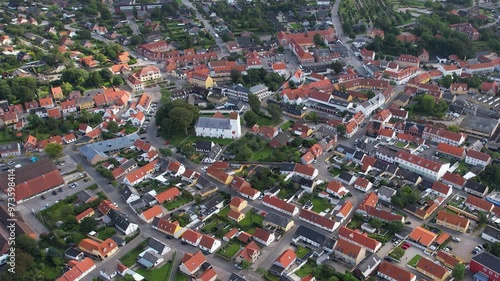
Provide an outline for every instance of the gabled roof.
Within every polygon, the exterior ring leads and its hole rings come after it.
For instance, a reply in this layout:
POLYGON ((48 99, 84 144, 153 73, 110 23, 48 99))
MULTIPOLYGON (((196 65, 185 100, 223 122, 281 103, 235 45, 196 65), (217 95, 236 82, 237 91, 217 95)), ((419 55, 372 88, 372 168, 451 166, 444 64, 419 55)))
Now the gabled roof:
POLYGON ((386 261, 383 261, 380 265, 378 269, 378 271, 382 274, 390 277, 394 280, 401 281, 409 281, 413 280, 416 276, 412 273, 386 261))
POLYGON ((469 222, 468 218, 462 217, 445 211, 439 210, 436 219, 442 221, 446 221, 446 223, 463 228, 467 226, 469 222))
POLYGON ((178 188, 176 187, 172 187, 160 193, 155 196, 156 200, 161 204, 166 201, 172 200, 174 198, 180 195, 180 192, 178 188))
POLYGON ((190 242, 195 243, 196 243, 202 236, 203 235, 193 230, 189 229, 182 234, 181 238, 185 240, 190 242))
POLYGON ((418 262, 416 266, 416 268, 421 270, 441 279, 444 278, 448 271, 446 268, 431 261, 424 257, 422 257, 418 262))
POLYGON ((254 232, 253 236, 263 241, 269 241, 270 237, 271 237, 271 233, 266 231, 262 229, 257 227, 254 232))
POLYGON ((493 209, 494 205, 494 204, 483 199, 475 196, 473 195, 469 195, 464 203, 469 204, 481 210, 483 210, 489 212, 493 209))
POLYGON ((264 202, 277 208, 280 209, 284 210, 290 213, 294 213, 293 212, 297 207, 294 205, 280 199, 276 197, 272 197, 268 195, 266 195, 265 197, 264 195, 263 202, 264 202))
POLYGON ((154 206, 145 211, 141 214, 144 218, 145 220, 149 220, 155 217, 161 216, 164 214, 163 211, 162 207, 159 205, 154 205, 154 206))
POLYGON ((212 267, 201 274, 196 280, 205 281, 210 281, 217 277, 217 273, 216 272, 212 267))
POLYGON ((230 206, 233 206, 239 208, 241 205, 242 204, 246 202, 247 201, 239 197, 233 197, 230 202, 230 206))
POLYGON ((355 258, 359 256, 359 255, 362 251, 362 247, 359 246, 354 244, 343 238, 339 238, 339 239, 335 247, 335 251, 342 253, 344 255, 355 258))
POLYGON ((433 183, 432 188, 433 191, 446 195, 450 192, 452 188, 449 186, 440 182, 437 182, 437 181, 433 183))
POLYGON ((216 241, 216 239, 212 237, 207 235, 203 235, 200 241, 199 245, 209 249, 211 249, 213 245, 216 241))
POLYGON ((467 157, 469 157, 480 160, 486 162, 490 160, 491 158, 491 156, 485 153, 471 149, 467 151, 467 157))
POLYGON ((174 235, 177 229, 181 225, 176 221, 169 221, 162 218, 156 218, 153 222, 152 224, 159 229, 171 235, 174 235))
POLYGON ((335 226, 337 222, 334 220, 328 218, 312 211, 305 209, 301 209, 299 216, 301 218, 312 223, 315 223, 320 225, 328 229, 333 229, 335 226))
POLYGON ((459 263, 461 263, 461 260, 446 252, 442 250, 441 250, 436 254, 436 258, 437 258, 444 263, 444 264, 453 268, 459 263))
POLYGON ((438 143, 436 151, 438 152, 450 155, 457 157, 462 157, 465 151, 464 149, 456 146, 445 143, 438 143))
POLYGON ((419 226, 418 226, 410 233, 409 238, 418 243, 424 246, 428 246, 437 238, 436 234, 430 231, 419 226))
POLYGON ((254 242, 253 241, 249 243, 236 255, 239 256, 250 262, 254 261, 253 260, 252 257, 255 255, 260 253, 260 249, 258 245, 254 242))
POLYGON ((182 260, 182 264, 187 268, 189 272, 193 272, 200 267, 201 267, 202 264, 206 262, 206 257, 200 252, 198 252, 193 255, 188 253, 186 253, 182 260))
POLYGON ((287 268, 295 261, 297 257, 294 251, 290 249, 287 249, 274 261, 280 264, 285 268, 287 268))
POLYGON ((354 241, 355 242, 371 250, 371 251, 375 251, 377 248, 381 246, 381 243, 378 241, 369 237, 365 234, 361 233, 358 231, 350 229, 346 227, 342 226, 339 230, 339 237, 342 237, 348 240, 354 241))
POLYGON ((467 180, 458 174, 454 174, 447 172, 443 175, 442 180, 445 181, 455 184, 459 186, 464 186, 467 180))
POLYGON ((89 273, 85 273, 88 271, 92 268, 96 266, 94 262, 91 258, 87 257, 86 257, 81 261, 71 261, 67 264, 72 268, 67 271, 60 277, 55 281, 72 281, 79 280, 89 273))

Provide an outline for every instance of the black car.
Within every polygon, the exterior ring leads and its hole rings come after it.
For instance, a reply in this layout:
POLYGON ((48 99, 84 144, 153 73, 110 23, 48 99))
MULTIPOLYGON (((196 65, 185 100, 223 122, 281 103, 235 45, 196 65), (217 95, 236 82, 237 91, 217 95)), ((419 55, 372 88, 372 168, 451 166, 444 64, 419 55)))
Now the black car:
POLYGON ((53 190, 55 191, 52 191, 53 196, 54 195, 57 195, 57 191, 53 190))
POLYGON ((60 191, 58 192, 63 192, 63 189, 61 188, 57 189, 60 191))
POLYGON ((172 239, 173 237, 170 235, 166 235, 167 240, 168 239, 172 239))
POLYGON ((41 198, 43 200, 47 199, 46 198, 45 195, 42 195, 41 198))
POLYGON ((185 241, 181 241, 182 246, 183 245, 187 245, 188 243, 185 241))
POLYGON ((405 223, 406 225, 410 225, 412 223, 410 221, 406 221, 405 223))

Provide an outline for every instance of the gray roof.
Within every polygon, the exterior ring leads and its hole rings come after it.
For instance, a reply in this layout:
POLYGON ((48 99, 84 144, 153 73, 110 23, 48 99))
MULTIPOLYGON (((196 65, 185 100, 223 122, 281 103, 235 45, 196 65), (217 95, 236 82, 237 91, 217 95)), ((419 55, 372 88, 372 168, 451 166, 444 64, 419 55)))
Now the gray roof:
POLYGON ((494 129, 495 129, 498 124, 498 120, 497 120, 490 118, 481 117, 479 116, 467 115, 462 121, 459 126, 462 127, 476 131, 482 132, 484 133, 493 134, 494 129))
POLYGON ((265 217, 264 221, 266 222, 266 221, 278 226, 282 227, 286 227, 289 223, 292 220, 290 219, 285 217, 269 212, 265 217))
POLYGON ((125 216, 124 214, 117 210, 111 209, 109 213, 108 212, 108 216, 115 225, 115 226, 124 231, 125 230, 126 230, 131 223, 125 216))
POLYGON ((144 208, 148 205, 144 199, 142 198, 140 198, 134 201, 129 203, 130 207, 135 210, 143 209, 144 208))
MULTIPOLYGON (((369 271, 369 273, 370 273, 377 268, 377 267, 381 262, 382 260, 377 254, 373 253, 361 262, 357 267, 362 273, 369 271)), ((368 276, 364 276, 365 278, 368 276)))
POLYGON ((153 266, 156 261, 162 258, 163 257, 151 251, 149 251, 145 253, 142 258, 139 259, 138 262, 139 263, 147 268, 149 268, 153 266))
POLYGON ((303 237, 315 242, 315 243, 319 244, 324 247, 331 249, 333 249, 335 242, 334 240, 308 227, 301 225, 297 228, 297 229, 294 235, 294 238, 303 237))
POLYGON ((231 275, 228 281, 246 281, 244 277, 242 277, 235 273, 231 273, 231 275))
POLYGON ((377 194, 390 198, 394 195, 396 194, 396 190, 393 189, 387 186, 381 186, 378 190, 377 194))
POLYGON ((139 194, 135 188, 133 187, 128 186, 124 186, 121 192, 122 197, 126 200, 132 195, 134 194, 138 196, 139 196, 139 194))
POLYGON ((488 235, 498 240, 500 240, 500 229, 498 229, 492 226, 488 225, 487 225, 483 231, 483 233, 488 235))
POLYGON ((488 187, 487 186, 475 181, 471 180, 467 180, 464 187, 481 193, 484 193, 488 187))
POLYGON ((94 196, 90 194, 89 191, 85 190, 84 190, 77 192, 77 197, 80 202, 85 202, 94 196))
POLYGON ((253 86, 249 88, 250 93, 255 93, 263 90, 267 90, 269 88, 265 85, 263 84, 260 84, 253 86))
POLYGON ((472 259, 473 260, 482 265, 488 268, 496 273, 500 273, 500 258, 497 257, 487 252, 483 252, 474 256, 472 259))
POLYGON ((154 238, 150 237, 148 241, 148 247, 149 247, 153 249, 159 253, 162 253, 163 251, 167 246, 167 245, 158 240, 154 238))
POLYGON ((20 150, 20 144, 18 143, 9 143, 7 144, 0 144, 0 151, 5 151, 20 150))
POLYGON ((197 122, 195 126, 196 127, 207 128, 222 129, 226 130, 231 128, 230 121, 230 119, 215 118, 207 117, 200 117, 197 122))
POLYGON ((112 151, 116 151, 133 146, 135 140, 139 139, 138 135, 134 133, 123 137, 120 137, 100 142, 88 144, 83 146, 79 148, 80 153, 88 160, 91 161, 97 155, 104 157, 108 157, 107 153, 112 151))

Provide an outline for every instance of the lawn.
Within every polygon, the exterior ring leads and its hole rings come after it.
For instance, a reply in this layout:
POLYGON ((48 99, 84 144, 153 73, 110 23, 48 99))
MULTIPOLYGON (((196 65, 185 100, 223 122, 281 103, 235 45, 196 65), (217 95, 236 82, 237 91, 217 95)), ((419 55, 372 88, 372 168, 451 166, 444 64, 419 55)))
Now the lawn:
POLYGON ((311 200, 313 204, 312 212, 313 211, 319 213, 326 210, 327 209, 332 207, 330 203, 327 199, 316 197, 315 197, 311 200))
POLYGON ((183 274, 179 271, 178 271, 175 276, 175 279, 173 280, 178 281, 188 281, 190 280, 187 276, 183 274))
POLYGON ((396 145, 398 147, 402 148, 406 147, 406 143, 402 142, 396 142, 395 146, 396 145))
POLYGON ((314 266, 308 262, 309 263, 304 264, 300 269, 295 272, 297 276, 301 277, 301 278, 306 276, 314 272, 315 266, 314 266))
POLYGON ((467 164, 466 165, 464 161, 460 162, 458 167, 457 168, 454 172, 459 174, 463 176, 464 175, 469 171, 469 168, 467 164))
POLYGON ((165 264, 159 268, 158 268, 151 270, 146 269, 142 267, 140 267, 135 271, 145 277, 146 280, 153 281, 164 281, 168 279, 170 271, 171 271, 172 264, 171 260, 165 264))
POLYGON ((288 130, 291 126, 292 126, 293 122, 289 120, 289 121, 286 122, 282 124, 280 128, 284 131, 288 130))
POLYGON ((335 177, 337 176, 341 173, 341 169, 335 168, 332 169, 328 171, 335 177))
POLYGON ((107 227, 98 232, 98 236, 97 237, 102 240, 105 240, 112 237, 112 236, 116 234, 116 230, 112 227, 107 227))
POLYGON ((134 264, 136 263, 138 255, 143 251, 145 247, 147 242, 145 241, 142 242, 142 243, 122 257, 120 260, 124 266, 130 267, 134 264))
POLYGON ((165 202, 164 204, 165 208, 170 211, 178 208, 192 201, 193 199, 193 198, 184 194, 177 199, 173 201, 165 202))
POLYGON ((275 126, 281 123, 282 121, 282 119, 276 120, 274 120, 268 117, 259 115, 258 114, 257 123, 260 126, 275 126))
POLYGON ((0 131, 0 143, 9 143, 15 141, 16 139, 15 135, 12 135, 7 132, 7 130, 4 130, 0 131))
POLYGON ((264 219, 265 218, 257 214, 252 211, 248 212, 247 211, 245 218, 239 222, 239 226, 240 225, 244 228, 252 227, 253 224, 256 223, 260 225, 262 225, 262 223, 264 219))
POLYGON ((218 215, 221 217, 226 217, 229 211, 230 211, 230 207, 228 206, 225 207, 219 211, 218 215))
POLYGON ((310 250, 304 247, 299 245, 298 247, 297 245, 296 251, 295 251, 298 258, 303 258, 310 250))
POLYGON ((408 265, 414 267, 416 266, 418 262, 422 257, 422 256, 418 254, 414 256, 408 263, 408 265))
POLYGON ((237 240, 231 240, 226 244, 219 250, 217 252, 219 255, 228 259, 231 259, 240 249, 241 245, 239 241, 237 240))
POLYGON ((251 160, 256 161, 267 161, 270 159, 273 152, 273 149, 270 147, 266 145, 264 148, 259 151, 255 153, 251 156, 251 160))
POLYGON ((357 220, 354 218, 352 218, 352 219, 347 225, 348 228, 353 229, 360 229, 362 224, 363 224, 363 221, 359 220, 357 220))

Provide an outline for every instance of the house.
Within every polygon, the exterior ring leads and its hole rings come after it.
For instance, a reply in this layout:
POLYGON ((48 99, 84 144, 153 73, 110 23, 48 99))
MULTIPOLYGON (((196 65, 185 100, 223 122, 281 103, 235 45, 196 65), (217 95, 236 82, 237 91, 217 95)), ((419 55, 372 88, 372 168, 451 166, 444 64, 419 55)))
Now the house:
POLYGON ((429 247, 437 238, 437 234, 434 233, 422 227, 418 226, 419 227, 414 228, 412 232, 409 234, 408 239, 416 243, 425 247, 429 247))
POLYGON ((461 216, 446 212, 447 211, 439 210, 436 219, 436 224, 439 225, 464 233, 466 233, 470 225, 470 221, 466 218, 461 216))
POLYGON ((380 264, 380 265, 376 274, 380 277, 386 280, 393 281, 416 281, 416 275, 389 262, 385 261, 380 264))
POLYGON ((465 157, 465 149, 463 148, 452 145, 445 143, 438 143, 436 151, 436 154, 449 158, 453 160, 463 160, 465 157))
POLYGON ((335 197, 340 199, 341 198, 348 194, 349 191, 345 188, 341 182, 333 180, 334 181, 330 181, 326 187, 326 192, 333 195, 335 197))
POLYGON ((243 209, 247 207, 247 201, 241 198, 237 197, 233 197, 230 202, 230 207, 231 209, 239 212, 243 210, 243 209))
POLYGON ((196 136, 210 137, 221 138, 233 139, 241 137, 241 130, 240 117, 237 112, 231 112, 229 118, 205 117, 200 117, 195 125, 195 130, 196 136))
POLYGON ((108 217, 111 219, 111 223, 115 226, 115 228, 122 232, 123 234, 128 235, 135 233, 138 229, 138 225, 129 221, 127 217, 122 213, 119 211, 115 209, 111 209, 108 213, 108 217))
POLYGON ((61 108, 63 113, 68 113, 75 112, 77 111, 76 100, 72 99, 70 100, 69 100, 61 102, 61 108))
POLYGON ((233 220, 237 222, 239 222, 245 218, 245 214, 242 213, 233 209, 232 209, 228 212, 227 216, 228 218, 233 220))
POLYGON ((306 153, 302 156, 300 160, 301 160, 301 163, 305 165, 310 164, 314 161, 315 157, 314 156, 311 152, 308 152, 306 153))
POLYGON ((482 198, 488 193, 489 187, 480 183, 477 182, 471 179, 470 179, 468 180, 467 180, 464 186, 464 191, 469 192, 467 193, 472 194, 482 198))
POLYGON ((471 165, 476 166, 480 166, 484 167, 490 164, 491 160, 491 159, 490 155, 476 150, 470 149, 469 149, 466 154, 465 159, 465 163, 471 165))
POLYGON ((359 246, 372 253, 376 252, 382 247, 382 243, 372 238, 368 237, 366 233, 362 233, 357 230, 353 230, 343 226, 339 229, 339 237, 359 246))
POLYGON ((64 257, 72 260, 76 260, 78 261, 84 259, 84 253, 76 248, 72 247, 70 248, 68 248, 64 253, 64 257))
POLYGON ((139 215, 139 219, 140 218, 147 223, 151 223, 155 217, 161 217, 166 214, 166 212, 161 205, 155 205, 154 206, 146 210, 139 215))
POLYGON ((64 274, 60 277, 55 280, 58 281, 78 281, 84 279, 90 272, 96 268, 94 261, 90 257, 85 257, 83 260, 79 261, 72 260, 66 265, 67 271, 64 271, 64 274))
POLYGON ((178 237, 175 235, 177 235, 182 228, 181 228, 180 224, 176 221, 169 221, 162 218, 155 218, 152 223, 152 227, 155 229, 168 235, 171 237, 178 237))
POLYGON ((497 81, 493 81, 495 82, 482 82, 481 89, 481 93, 488 95, 492 95, 493 96, 497 94, 499 89, 499 85, 497 81))
POLYGON ((470 272, 473 274, 474 280, 497 280, 500 275, 500 258, 497 257, 491 254, 486 251, 484 251, 472 257, 470 264, 470 272))
POLYGON ((173 200, 174 199, 180 195, 181 193, 177 187, 172 187, 156 195, 155 198, 159 204, 163 204, 164 202, 173 200))
POLYGON ((436 259, 442 263, 442 264, 451 269, 454 269, 456 265, 460 263, 464 263, 464 261, 462 259, 455 256, 448 252, 446 252, 442 250, 439 250, 436 255, 436 259))
POLYGON ((275 241, 275 236, 274 234, 262 229, 257 227, 253 235, 253 240, 262 244, 266 246, 268 246, 273 242, 275 241))
POLYGON ((55 105, 52 98, 50 97, 46 97, 48 98, 43 98, 39 99, 39 103, 40 107, 43 107, 47 109, 53 108, 55 105))
POLYGON ((182 241, 187 243, 195 247, 197 247, 199 244, 202 238, 202 234, 190 229, 188 229, 182 234, 181 239, 182 241))
POLYGON ((290 249, 287 249, 275 260, 273 264, 269 270, 272 274, 280 276, 284 274, 295 262, 297 258, 297 257, 294 251, 290 249))
POLYGON ((489 225, 487 225, 484 229, 480 237, 487 241, 492 243, 499 242, 500 242, 500 229, 494 227, 489 225))
POLYGON ((253 264, 261 254, 260 247, 253 241, 249 243, 235 255, 235 258, 236 262, 240 263, 244 260, 253 264))
POLYGON ((340 223, 335 220, 306 209, 301 209, 299 216, 299 220, 300 219, 322 229, 332 232, 339 227, 340 223))
POLYGON ((432 278, 432 280, 440 281, 444 280, 450 276, 451 272, 446 268, 430 260, 425 257, 422 257, 418 262, 415 268, 417 271, 430 278, 432 278))
POLYGON ((390 203, 391 202, 391 198, 396 194, 396 190, 391 188, 387 186, 381 186, 377 191, 378 196, 380 200, 390 203))
POLYGON ((89 208, 84 211, 76 216, 75 217, 77 223, 81 223, 85 218, 92 218, 95 214, 94 209, 90 208, 89 208))
POLYGON ((442 182, 447 185, 451 185, 453 188, 462 189, 464 186, 467 180, 458 174, 455 174, 447 172, 444 175, 441 179, 442 182))
POLYGON ((442 143, 446 143, 451 145, 458 146, 462 144, 465 140, 467 136, 466 134, 453 132, 442 128, 436 127, 432 125, 426 125, 422 134, 422 139, 429 140, 435 142, 442 143))
POLYGON ((88 238, 84 238, 79 244, 79 249, 88 254, 99 258, 102 260, 114 254, 118 249, 118 245, 110 238, 103 241, 98 241, 88 238))
POLYGON ((449 89, 451 93, 456 95, 463 94, 467 94, 469 90, 468 87, 468 85, 464 83, 454 83, 452 84, 451 84, 449 89))
POLYGON ((408 152, 399 150, 396 154, 395 159, 399 164, 399 168, 404 168, 410 171, 421 175, 433 180, 438 180, 446 173, 449 168, 450 164, 446 163, 439 162, 427 159, 423 157, 411 154, 408 152))
POLYGON ((338 181, 347 185, 353 185, 354 183, 357 179, 357 177, 350 173, 345 171, 341 171, 341 172, 337 177, 338 181))
POLYGON ((205 262, 207 261, 205 256, 200 252, 195 252, 197 253, 193 254, 186 253, 182 259, 181 263, 179 267, 179 270, 185 274, 191 276, 197 273, 205 262))
POLYGON ((298 214, 299 210, 296 206, 292 204, 273 196, 265 195, 262 201, 264 205, 283 213, 284 213, 290 216, 294 216, 298 214))
POLYGON ((209 270, 204 271, 201 275, 197 277, 195 281, 213 281, 217 280, 217 275, 216 271, 212 268, 207 269, 209 270))
POLYGON ((197 86, 206 89, 213 88, 215 84, 214 80, 207 74, 200 72, 196 71, 192 73, 190 78, 189 79, 189 83, 195 86, 197 86))
POLYGON ((99 212, 104 215, 107 215, 112 209, 117 210, 119 209, 114 205, 117 203, 112 203, 112 202, 106 199, 104 200, 102 200, 98 207, 99 212))
POLYGON ((53 99, 56 100, 60 100, 64 99, 64 95, 61 87, 60 86, 58 87, 51 87, 51 94, 53 99))
POLYGON ((124 178, 122 182, 126 185, 133 186, 141 182, 145 179, 152 173, 156 170, 156 164, 158 163, 158 159, 157 159, 152 162, 150 162, 144 166, 136 169, 127 174, 124 178))
POLYGON ((4 157, 15 156, 21 155, 21 144, 19 143, 10 143, 8 144, 1 144, 0 147, 0 156, 6 158, 4 157))
POLYGON ((203 235, 198 246, 202 251, 210 253, 214 253, 221 245, 221 241, 212 237, 207 235, 203 235))
POLYGON ((303 242, 308 244, 315 248, 315 251, 319 253, 326 251, 332 253, 336 242, 336 241, 331 238, 330 237, 303 225, 300 225, 295 232, 292 240, 294 243, 303 242))
POLYGON ((440 182, 434 182, 432 185, 430 192, 438 196, 445 198, 449 197, 452 193, 453 189, 449 186, 440 182))
POLYGON ((370 277, 377 269, 380 264, 381 264, 382 260, 377 254, 371 254, 365 259, 360 263, 358 265, 354 270, 352 273, 353 273, 354 277, 358 278, 360 280, 364 280, 370 277))
POLYGON ((147 251, 138 257, 137 263, 141 265, 147 269, 149 269, 153 268, 157 266, 164 261, 164 257, 152 251, 147 251))
POLYGON ((263 221, 263 225, 267 228, 273 227, 277 229, 285 232, 289 230, 294 226, 294 222, 292 219, 281 216, 270 212, 266 214, 263 221))
POLYGON ((288 142, 288 141, 292 139, 292 138, 291 134, 285 131, 280 133, 269 142, 269 146, 274 149, 279 148, 285 146, 288 142))
POLYGON ((311 180, 317 177, 318 173, 318 170, 313 167, 307 166, 308 165, 298 164, 299 163, 295 164, 293 172, 294 173, 297 175, 306 179, 310 179, 311 180))
POLYGON ((366 192, 370 189, 371 189, 373 185, 371 182, 364 178, 358 177, 354 182, 354 188, 355 188, 364 192, 366 192))
POLYGON ((339 259, 349 264, 356 266, 365 258, 366 252, 364 248, 350 242, 340 237, 335 247, 334 252, 334 256, 339 259))
POLYGON ((495 207, 494 204, 481 198, 477 197, 473 195, 469 195, 464 203, 467 207, 473 211, 477 210, 480 211, 487 213, 487 214, 493 211, 494 207, 495 207))

